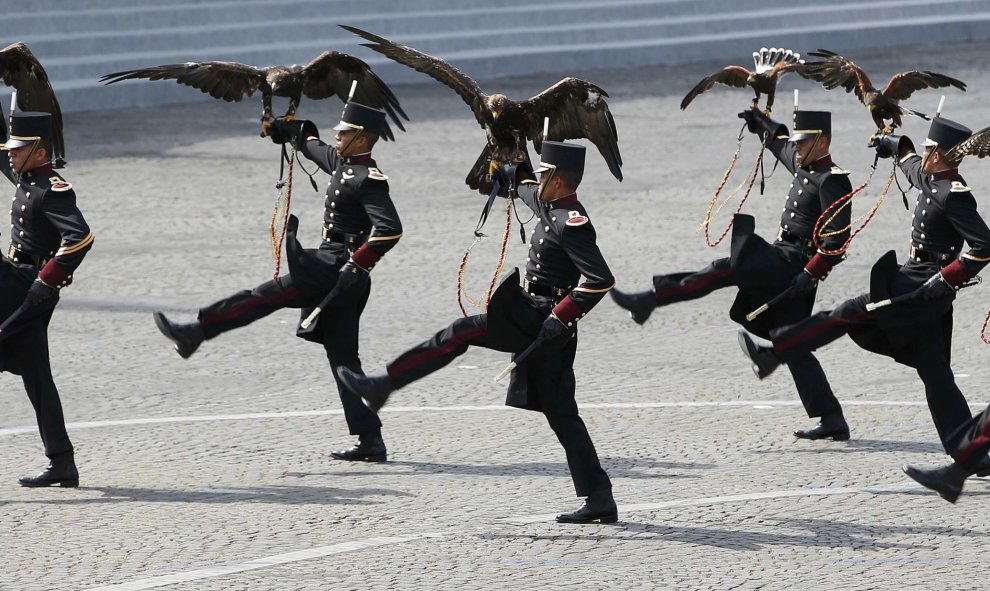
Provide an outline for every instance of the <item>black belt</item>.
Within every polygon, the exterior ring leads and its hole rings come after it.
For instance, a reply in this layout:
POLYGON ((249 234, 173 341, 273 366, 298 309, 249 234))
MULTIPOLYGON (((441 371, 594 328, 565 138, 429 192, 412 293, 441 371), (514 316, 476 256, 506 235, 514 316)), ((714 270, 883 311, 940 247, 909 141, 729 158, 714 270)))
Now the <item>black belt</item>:
POLYGON ((532 283, 528 280, 524 280, 523 288, 528 294, 557 299, 562 299, 568 294, 570 290, 549 286, 540 285, 532 283))
POLYGON ((919 247, 912 245, 909 252, 909 259, 918 262, 938 263, 944 265, 956 258, 951 254, 930 250, 923 250, 919 247))
POLYGON ((814 243, 809 239, 803 237, 782 228, 778 231, 777 241, 784 242, 800 246, 806 250, 812 251, 815 250, 814 243))
POLYGON ((337 229, 328 228, 324 225, 321 231, 321 236, 324 241, 341 243, 352 248, 356 248, 364 244, 366 238, 361 234, 347 233, 337 229))
POLYGON ((11 261, 17 264, 29 265, 39 268, 43 267, 51 259, 37 255, 33 255, 24 251, 19 250, 12 245, 10 245, 8 252, 8 256, 11 261))

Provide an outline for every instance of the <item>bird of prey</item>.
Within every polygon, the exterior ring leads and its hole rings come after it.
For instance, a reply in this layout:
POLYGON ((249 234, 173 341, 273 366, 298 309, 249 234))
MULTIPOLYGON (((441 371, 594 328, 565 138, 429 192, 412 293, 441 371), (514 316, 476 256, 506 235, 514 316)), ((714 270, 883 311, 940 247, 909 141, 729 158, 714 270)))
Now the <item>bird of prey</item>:
POLYGON ((770 114, 773 105, 777 81, 783 74, 793 71, 803 75, 804 60, 800 60, 800 54, 788 49, 762 47, 759 52, 752 52, 756 72, 751 72, 742 66, 730 65, 704 78, 687 93, 679 106, 683 110, 699 95, 711 89, 717 83, 740 88, 749 87, 753 89, 756 95, 753 101, 753 107, 757 108, 762 94, 768 96, 765 113, 770 114))
MULTIPOLYGON (((260 68, 235 62, 213 61, 163 65, 111 73, 103 76, 99 81, 109 84, 131 79, 170 80, 195 88, 215 98, 230 102, 238 102, 260 90, 262 94, 263 109, 261 137, 265 137, 272 117, 272 96, 287 97, 290 103, 284 118, 293 120, 302 96, 315 100, 324 99, 335 95, 346 102, 353 81, 357 82, 353 101, 384 110, 400 130, 405 130, 400 118, 408 119, 390 88, 361 60, 346 54, 334 51, 325 51, 306 65, 278 66, 260 68)), ((382 137, 388 140, 395 139, 387 123, 382 137)))
MULTIPOLYGON (((34 111, 50 113, 52 117, 53 136, 52 155, 55 166, 61 168, 65 163, 65 151, 62 116, 60 107, 45 70, 25 44, 18 42, 9 45, 0 51, 0 78, 6 86, 14 88, 17 92, 17 109, 23 111, 34 111)), ((2 131, 5 139, 7 134, 5 119, 2 131)))
POLYGON ((483 92, 477 82, 444 60, 357 28, 339 25, 345 29, 371 42, 363 45, 399 63, 426 74, 454 90, 469 106, 478 122, 487 132, 488 142, 465 180, 469 187, 487 194, 491 189, 490 171, 501 162, 528 159, 527 140, 532 140, 539 154, 544 139, 561 140, 583 138, 590 140, 598 149, 616 180, 622 180, 621 166, 622 162, 617 143, 617 131, 606 101, 607 93, 595 84, 568 76, 529 100, 515 101, 500 93, 490 95, 483 92), (549 118, 548 138, 543 135, 544 118, 549 118))
POLYGON ((972 135, 952 148, 947 152, 946 156, 949 161, 957 161, 963 157, 971 155, 981 159, 990 156, 990 126, 972 134, 972 135))
POLYGON ((863 70, 850 60, 832 51, 820 49, 808 55, 824 59, 805 64, 805 77, 819 82, 828 90, 841 87, 848 92, 854 92, 858 99, 870 110, 872 118, 879 132, 889 133, 902 124, 902 115, 909 114, 928 120, 928 115, 899 106, 899 101, 908 99, 915 91, 927 88, 942 88, 951 86, 966 91, 966 84, 956 79, 932 71, 907 71, 893 75, 882 91, 875 88, 863 70), (886 119, 893 121, 889 126, 885 123, 886 119))

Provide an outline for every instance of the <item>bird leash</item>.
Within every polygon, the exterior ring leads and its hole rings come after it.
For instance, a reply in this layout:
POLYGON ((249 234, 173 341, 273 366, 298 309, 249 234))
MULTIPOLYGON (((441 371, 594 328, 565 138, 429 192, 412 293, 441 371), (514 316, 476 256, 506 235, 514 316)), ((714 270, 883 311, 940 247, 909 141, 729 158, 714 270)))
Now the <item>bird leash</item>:
POLYGON ((275 184, 275 197, 269 230, 270 240, 274 265, 273 279, 277 279, 280 273, 282 249, 290 210, 292 190, 292 184, 295 156, 295 151, 290 155, 285 145, 282 144, 281 149, 279 179, 275 184), (288 173, 286 177, 286 162, 288 166, 288 173))
MULTIPOLYGON (((871 168, 871 172, 865 182, 828 206, 818 218, 814 227, 812 238, 812 242, 817 251, 826 255, 839 255, 846 251, 851 241, 869 222, 884 201, 895 178, 896 165, 887 181, 881 194, 869 211, 861 216, 844 228, 832 231, 825 231, 837 215, 847 207, 851 206, 852 198, 868 187, 871 183, 880 158, 876 157, 871 168), (839 248, 831 249, 823 248, 822 240, 831 236, 840 234, 848 230, 855 224, 862 222, 850 235, 839 248)), ((772 307, 789 298, 793 290, 791 286, 745 316, 746 320, 751 321, 772 307)))
MULTIPOLYGON (((734 221, 734 215, 718 238, 713 242, 710 235, 710 224, 728 203, 732 199, 746 186, 746 191, 742 196, 733 214, 739 213, 749 196, 758 174, 762 168, 763 157, 766 146, 766 139, 764 139, 751 174, 747 175, 734 190, 715 207, 721 193, 732 173, 738 160, 747 125, 743 124, 738 134, 736 148, 727 168, 712 197, 706 211, 705 218, 695 232, 704 231, 705 242, 711 248, 718 246, 732 228, 734 221)), ((761 194, 763 190, 763 185, 761 181, 761 194)))
POLYGON ((511 198, 507 200, 506 209, 506 221, 503 233, 499 255, 495 270, 489 283, 488 288, 478 300, 471 298, 464 287, 464 277, 470 255, 473 249, 483 238, 488 237, 481 230, 487 220, 489 213, 501 188, 500 178, 494 177, 492 190, 483 208, 473 233, 474 237, 472 242, 464 251, 459 267, 457 277, 457 300, 459 308, 464 316, 469 316, 462 300, 466 300, 472 307, 480 309, 483 305, 487 307, 503 266, 510 234, 512 218, 513 204, 511 198))
POLYGON ((853 198, 868 187, 871 183, 879 163, 879 156, 876 156, 866 181, 828 206, 817 219, 813 230, 812 241, 818 252, 827 255, 838 255, 844 253, 853 239, 872 219, 886 198, 890 189, 896 178, 896 162, 893 166, 890 174, 879 196, 870 209, 848 225, 840 229, 828 230, 833 221, 842 211, 851 206, 853 198), (823 247, 823 240, 832 236, 841 234, 851 229, 855 224, 859 224, 857 228, 851 232, 842 245, 834 249, 828 249, 823 247))

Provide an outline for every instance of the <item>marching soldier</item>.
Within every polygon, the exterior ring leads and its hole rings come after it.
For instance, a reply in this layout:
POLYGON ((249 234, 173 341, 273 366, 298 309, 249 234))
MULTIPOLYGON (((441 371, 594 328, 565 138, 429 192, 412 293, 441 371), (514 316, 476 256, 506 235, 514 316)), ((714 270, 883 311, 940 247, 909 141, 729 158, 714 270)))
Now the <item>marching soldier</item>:
MULTIPOLYGON (((920 190, 913 216, 909 261, 898 267, 894 251, 887 252, 872 268, 870 292, 839 304, 834 310, 822 311, 803 321, 771 330, 772 347, 758 346, 746 335, 743 348, 763 378, 783 363, 788 363, 847 334, 861 347, 915 368, 925 387, 928 405, 946 454, 957 450, 952 434, 972 416, 966 400, 956 384, 950 365, 952 305, 957 289, 990 262, 990 229, 978 212, 975 199, 958 170, 959 160, 949 160, 948 151, 971 135, 970 129, 944 118, 933 119, 922 156, 916 155, 914 145, 908 137, 882 136, 876 145, 877 153, 882 158, 899 157, 898 164, 913 186, 920 190), (870 310, 866 305, 891 298, 892 304, 870 310), (963 241, 970 245, 970 251, 962 253, 963 241)), ((979 472, 990 474, 990 460, 983 454, 979 472)))
POLYGON ((954 463, 935 468, 923 468, 906 464, 903 469, 906 474, 921 484, 938 492, 940 496, 951 503, 955 503, 962 491, 965 480, 975 474, 984 475, 987 455, 990 450, 990 406, 979 415, 972 419, 962 427, 956 435, 960 442, 956 450, 952 455, 954 463))
POLYGON ((458 319, 429 339, 410 349, 389 363, 385 375, 369 377, 342 366, 338 371, 347 385, 377 411, 393 392, 449 364, 473 345, 518 354, 538 338, 542 344, 512 372, 506 405, 542 412, 563 446, 577 495, 587 499, 579 510, 557 516, 558 523, 616 522, 617 512, 610 481, 600 462, 586 427, 577 411, 573 365, 576 349, 578 320, 590 311, 614 285, 613 277, 596 243, 596 232, 576 193, 584 171, 585 148, 575 144, 547 141, 543 142, 539 184, 528 173, 517 188, 517 169, 511 164, 498 169, 504 186, 509 186, 509 195, 520 198, 535 212, 539 221, 531 236, 523 287, 519 289, 518 270, 503 281, 491 298, 487 313, 458 319), (587 280, 578 284, 582 274, 587 280))
POLYGON ((35 412, 48 463, 47 467, 37 475, 20 477, 19 484, 28 487, 78 487, 79 475, 74 460, 73 446, 66 432, 60 397, 52 377, 49 357, 47 329, 61 289, 71 283, 73 274, 93 244, 94 237, 76 203, 73 187, 53 170, 50 162, 53 136, 51 114, 38 112, 20 112, 12 115, 9 140, 1 147, 8 152, 0 161, 0 170, 16 187, 11 210, 11 241, 7 257, 0 262, 0 319, 4 320, 2 351, 2 370, 20 374, 35 412))
POLYGON ((402 234, 401 223, 389 193, 388 177, 378 168, 371 152, 385 124, 386 112, 351 101, 346 104, 340 122, 334 129, 337 133, 335 147, 320 141, 317 128, 312 122, 274 120, 268 133, 276 143, 289 143, 332 176, 326 194, 322 241, 318 249, 302 251, 295 237, 296 220, 292 216, 287 232, 286 247, 290 273, 249 290, 242 291, 200 309, 197 321, 186 324, 173 323, 158 311, 154 316, 157 326, 172 341, 181 358, 189 358, 204 341, 257 320, 283 308, 301 308, 304 318, 332 289, 335 295, 310 329, 300 329, 298 336, 323 344, 334 376, 349 431, 359 439, 352 448, 333 451, 332 456, 340 460, 385 461, 388 453, 381 435, 381 423, 376 414, 363 405, 336 377, 336 368, 344 366, 360 371, 361 365, 358 353, 360 316, 370 295, 370 272, 379 259, 397 243, 402 234))
MULTIPOLYGON (((850 210, 841 208, 821 232, 825 236, 816 252, 812 236, 816 222, 826 209, 851 191, 848 172, 835 165, 830 157, 831 121, 830 112, 800 110, 794 113, 794 133, 789 136, 787 128, 754 108, 741 113, 751 132, 760 135, 766 146, 794 177, 783 205, 777 239, 770 245, 754 232, 754 219, 749 215, 735 215, 730 257, 716 260, 700 271, 653 276, 653 290, 637 293, 624 293, 616 289, 611 294, 616 303, 629 311, 633 321, 643 325, 655 308, 703 297, 718 289, 735 286, 739 291, 729 312, 730 318, 755 334, 769 338, 770 329, 807 318, 813 308, 818 284, 842 258, 841 250, 849 234, 850 210), (791 296, 750 320, 746 316, 786 290, 791 296)), ((817 359, 809 351, 795 357, 789 367, 801 400, 809 417, 820 417, 819 425, 811 429, 793 431, 798 438, 844 440, 849 438, 849 429, 840 406, 817 359)))

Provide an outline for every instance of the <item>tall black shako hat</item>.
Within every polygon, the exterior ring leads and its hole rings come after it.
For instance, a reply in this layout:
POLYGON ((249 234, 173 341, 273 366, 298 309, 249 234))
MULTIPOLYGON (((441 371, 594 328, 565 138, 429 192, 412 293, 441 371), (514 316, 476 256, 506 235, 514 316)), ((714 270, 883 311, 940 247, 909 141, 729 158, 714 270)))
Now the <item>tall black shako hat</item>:
POLYGON ((384 111, 377 109, 351 101, 346 103, 340 121, 333 129, 336 131, 361 131, 377 135, 382 135, 385 128, 386 113, 384 111))
POLYGON ((46 146, 51 146, 52 136, 52 118, 49 113, 41 112, 16 112, 11 115, 8 141, 4 145, 4 149, 11 149, 30 145, 37 141, 43 142, 46 146))
POLYGON ((799 110, 794 112, 793 119, 793 131, 789 139, 795 142, 813 137, 818 134, 824 134, 831 138, 831 116, 830 112, 824 111, 817 111, 799 110))
POLYGON ((585 164, 586 149, 583 145, 552 141, 543 141, 541 151, 541 161, 535 172, 540 173, 551 171, 569 172, 583 175, 585 164))
POLYGON ((935 117, 932 121, 924 146, 928 146, 937 147, 943 150, 949 150, 968 138, 972 135, 972 130, 954 121, 939 117, 935 117))

